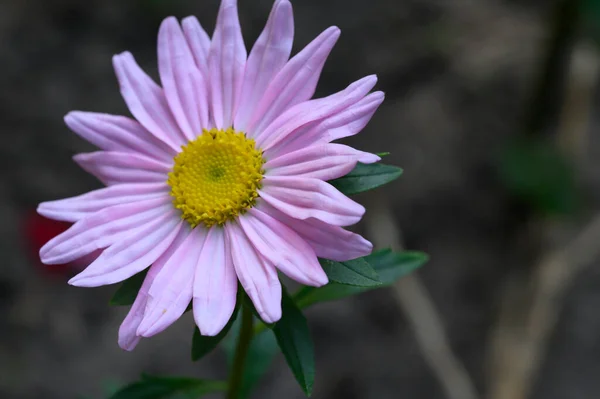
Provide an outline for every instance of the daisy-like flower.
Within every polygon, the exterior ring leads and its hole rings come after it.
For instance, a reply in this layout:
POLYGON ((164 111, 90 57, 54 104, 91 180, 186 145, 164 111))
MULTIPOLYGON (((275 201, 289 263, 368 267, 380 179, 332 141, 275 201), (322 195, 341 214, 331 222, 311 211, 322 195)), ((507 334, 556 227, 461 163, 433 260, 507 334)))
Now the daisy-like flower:
POLYGON ((53 219, 75 223, 70 229, 48 242, 39 252, 45 264, 64 264, 102 249, 101 255, 68 283, 84 288, 118 283, 151 266, 135 301, 119 332, 119 345, 131 351, 141 339, 161 332, 179 318, 192 301, 195 321, 203 335, 217 335, 228 322, 234 310, 239 281, 263 320, 270 323, 280 319, 282 290, 278 272, 306 285, 321 286, 329 282, 316 257, 342 261, 370 254, 373 245, 360 236, 342 228, 357 223, 366 210, 326 182, 349 173, 358 162, 373 163, 380 158, 331 141, 359 133, 385 98, 382 92, 369 93, 377 79, 371 75, 328 97, 311 100, 326 58, 340 35, 339 29, 331 26, 290 60, 294 28, 291 3, 287 0, 276 1, 263 32, 247 57, 239 23, 236 0, 222 0, 212 40, 194 17, 185 18, 180 25, 173 16, 162 21, 158 37, 158 62, 162 88, 140 69, 129 52, 114 56, 113 63, 124 100, 136 121, 127 117, 78 111, 69 113, 64 120, 73 131, 102 150, 74 156, 79 166, 100 179, 107 187, 76 197, 40 204, 38 213, 53 219))

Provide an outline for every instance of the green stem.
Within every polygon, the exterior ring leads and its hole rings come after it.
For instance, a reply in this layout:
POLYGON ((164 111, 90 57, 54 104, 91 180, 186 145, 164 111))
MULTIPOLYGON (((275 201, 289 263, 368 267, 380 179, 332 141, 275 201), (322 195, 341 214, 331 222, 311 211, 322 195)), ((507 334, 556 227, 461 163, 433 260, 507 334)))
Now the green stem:
POLYGON ((253 318, 252 311, 246 306, 242 304, 242 323, 235 354, 234 361, 229 380, 229 388, 227 396, 227 399, 238 399, 241 392, 243 379, 243 373, 249 346, 254 334, 253 325, 253 318))

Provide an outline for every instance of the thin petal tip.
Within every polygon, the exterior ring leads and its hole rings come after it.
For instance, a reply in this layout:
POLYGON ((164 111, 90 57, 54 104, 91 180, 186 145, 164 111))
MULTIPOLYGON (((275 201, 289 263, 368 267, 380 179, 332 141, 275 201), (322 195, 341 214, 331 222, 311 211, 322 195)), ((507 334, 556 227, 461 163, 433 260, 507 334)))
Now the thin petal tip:
POLYGON ((385 93, 382 91, 376 91, 371 94, 376 100, 382 102, 385 98, 385 93))
POLYGON ((68 281, 68 284, 77 287, 92 287, 86 283, 88 279, 84 278, 86 277, 81 277, 75 276, 68 281))
POLYGON ((367 76, 363 79, 367 80, 374 85, 376 84, 378 80, 378 76, 376 74, 372 74, 367 76))
POLYGON ((36 209, 36 212, 42 216, 46 217, 44 214, 47 203, 45 202, 39 203, 36 209))
POLYGON ((89 158, 90 154, 86 153, 80 153, 72 156, 72 160, 79 165, 82 166, 82 163, 85 163, 89 158))
MULTIPOLYGON (((54 243, 54 239, 52 239, 49 241, 41 247, 39 251, 39 255, 40 259, 43 264, 47 265, 60 264, 56 262, 55 261, 55 256, 52 256, 52 249, 53 251, 55 245, 54 243)), ((40 215, 44 216, 41 212, 40 215)))
POLYGON ((267 313, 268 312, 258 312, 260 317, 265 323, 270 324, 276 323, 276 322, 280 320, 282 315, 281 306, 279 306, 278 310, 276 309, 271 309, 271 311, 267 313))
POLYGON ((201 335, 213 337, 218 335, 222 330, 222 328, 218 329, 217 329, 213 327, 205 327, 202 329, 200 329, 201 335))
POLYGON ((196 323, 200 331, 202 336, 215 336, 219 334, 224 328, 224 324, 205 319, 199 321, 196 316, 196 323))
POLYGON ((314 284, 313 286, 316 287, 320 287, 328 284, 329 280, 327 276, 324 272, 317 274, 313 276, 310 277, 312 277, 311 279, 314 284))
POLYGON ((110 284, 109 282, 98 280, 98 278, 94 276, 90 276, 86 275, 86 269, 81 273, 75 276, 68 281, 68 284, 74 286, 84 288, 92 288, 110 284))
POLYGON ((341 30, 339 27, 335 26, 331 26, 324 31, 324 34, 331 37, 332 39, 337 40, 341 34, 341 30))
POLYGON ((74 131, 77 126, 81 124, 85 124, 85 122, 87 117, 88 121, 91 115, 87 112, 74 110, 67 113, 63 118, 66 125, 74 131))
POLYGON ((128 51, 123 51, 123 52, 113 55, 112 59, 113 65, 115 68, 123 62, 129 60, 129 61, 134 60, 134 57, 132 53, 128 51))
POLYGON ((375 163, 381 161, 381 157, 375 154, 365 152, 359 155, 358 161, 364 164, 370 164, 375 163))
POLYGON ((69 111, 63 118, 64 122, 68 125, 75 119, 77 115, 77 111, 69 111))
POLYGON ((52 264, 48 262, 49 260, 47 256, 48 248, 47 249, 44 245, 39 251, 39 253, 40 261, 45 265, 49 265, 52 264))
POLYGON ((79 287, 78 282, 80 279, 76 276, 72 278, 66 282, 70 285, 79 287))
POLYGON ((199 22, 196 16, 190 15, 192 16, 188 16, 182 19, 181 23, 184 28, 187 26, 194 26, 199 25, 199 22))
POLYGON ((169 16, 164 19, 163 20, 160 25, 159 30, 159 35, 160 35, 164 34, 173 29, 177 29, 179 25, 177 18, 173 16, 169 16))
POLYGON ((274 8, 276 8, 278 10, 283 10, 285 11, 290 10, 292 9, 292 5, 290 1, 288 0, 279 0, 275 3, 274 8))
POLYGON ((132 339, 120 340, 118 342, 119 347, 124 350, 128 352, 130 352, 134 350, 137 345, 141 340, 142 337, 136 336, 132 339))
POLYGON ((138 328, 136 332, 136 335, 140 337, 148 338, 153 336, 157 334, 158 333, 153 330, 157 330, 148 325, 148 323, 143 321, 138 328))

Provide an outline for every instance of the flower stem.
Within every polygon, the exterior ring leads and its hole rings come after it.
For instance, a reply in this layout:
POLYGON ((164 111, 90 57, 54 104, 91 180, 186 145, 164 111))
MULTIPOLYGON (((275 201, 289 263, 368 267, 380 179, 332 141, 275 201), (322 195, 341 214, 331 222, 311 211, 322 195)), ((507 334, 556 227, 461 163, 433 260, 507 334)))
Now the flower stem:
POLYGON ((227 399, 238 399, 241 392, 243 379, 243 373, 249 346, 254 334, 253 327, 253 318, 252 311, 246 306, 242 305, 242 323, 235 353, 233 366, 231 372, 229 380, 229 388, 227 396, 227 399))

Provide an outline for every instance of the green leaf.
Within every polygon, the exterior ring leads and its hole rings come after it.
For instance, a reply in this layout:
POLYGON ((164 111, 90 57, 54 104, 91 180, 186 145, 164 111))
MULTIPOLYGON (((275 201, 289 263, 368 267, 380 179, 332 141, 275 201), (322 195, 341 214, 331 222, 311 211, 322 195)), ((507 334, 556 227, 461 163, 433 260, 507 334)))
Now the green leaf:
POLYGON ((375 154, 381 158, 382 157, 384 157, 390 155, 390 152, 379 152, 381 153, 377 153, 375 154))
POLYGON ((429 256, 424 253, 416 251, 409 251, 395 252, 389 249, 384 249, 373 253, 365 258, 374 268, 378 273, 381 281, 384 286, 388 286, 392 284, 402 277, 412 272, 425 264, 429 260, 429 256))
POLYGON ((227 384, 221 381, 199 380, 199 379, 175 377, 162 377, 143 375, 141 380, 127 386, 120 390, 110 397, 110 399, 164 399, 169 398, 176 394, 182 395, 187 398, 194 399, 213 392, 224 392, 227 388, 227 384))
POLYGON ((111 299, 109 304, 113 306, 125 306, 133 304, 141 287, 147 273, 148 268, 124 281, 119 287, 111 299))
POLYGON ((239 300, 229 321, 217 336, 202 336, 197 326, 195 328, 193 336, 191 353, 192 361, 197 361, 217 347, 230 330, 236 319, 239 307, 239 300))
POLYGON ((273 361, 279 350, 275 336, 272 330, 267 330, 265 333, 253 336, 249 349, 244 372, 242 389, 240 398, 244 399, 249 397, 252 391, 269 369, 273 361))
MULTIPOLYGON (((423 265, 428 261, 428 256, 420 252, 414 252, 410 251, 402 252, 394 252, 389 249, 385 249, 374 252, 363 259, 370 264, 379 275, 382 286, 387 286, 392 284, 400 278, 408 274, 423 265)), ((317 303, 335 300, 364 292, 379 287, 361 287, 344 285, 333 282, 321 287, 304 287, 297 292, 294 296, 296 303, 301 309, 317 303)))
POLYGON ((330 280, 342 284, 363 287, 373 287, 381 285, 378 274, 364 258, 356 259, 342 262, 338 262, 325 259, 319 259, 320 263, 330 280))
POLYGON ((379 163, 367 164, 358 163, 352 171, 343 177, 328 182, 346 195, 351 195, 371 190, 378 187, 386 184, 400 177, 403 172, 401 168, 396 167, 379 163))
POLYGON ((283 353, 288 364, 301 387, 307 396, 311 395, 314 381, 315 371, 314 348, 307 322, 304 316, 291 298, 284 289, 282 299, 282 317, 276 324, 273 330, 279 346, 283 353))

